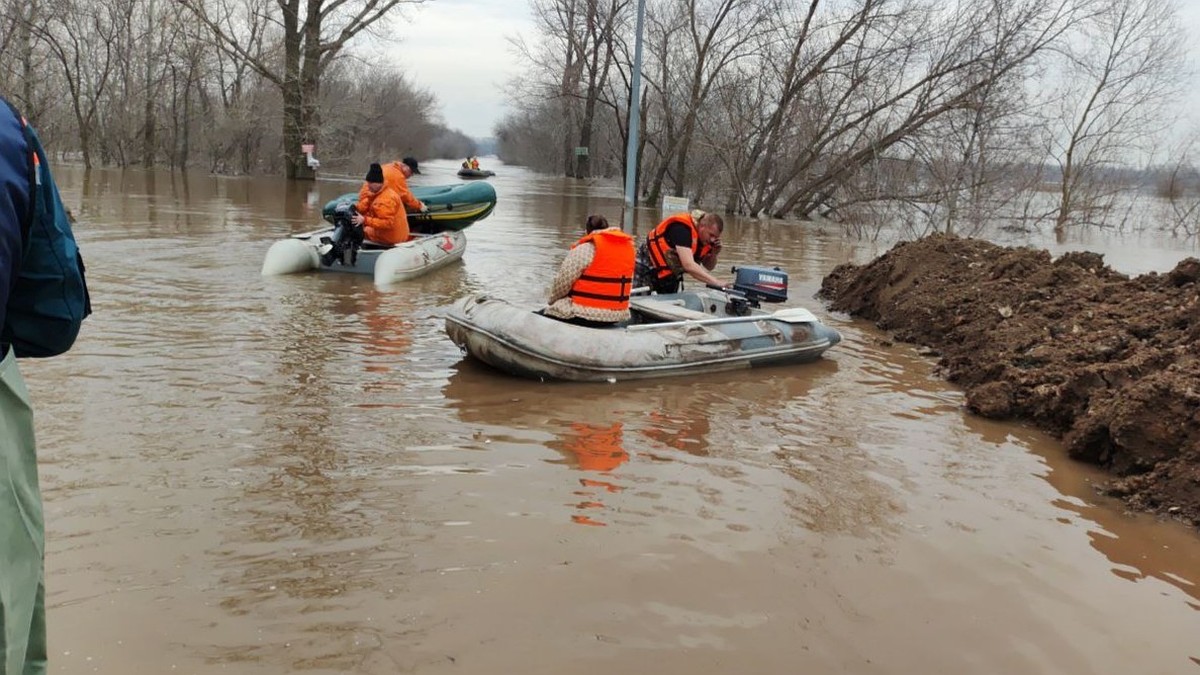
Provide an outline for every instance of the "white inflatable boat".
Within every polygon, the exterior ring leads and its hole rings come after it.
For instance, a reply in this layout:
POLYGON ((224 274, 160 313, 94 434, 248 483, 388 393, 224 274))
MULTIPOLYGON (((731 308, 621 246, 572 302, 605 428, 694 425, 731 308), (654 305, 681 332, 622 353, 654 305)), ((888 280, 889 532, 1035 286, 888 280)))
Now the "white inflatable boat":
POLYGON ((466 247, 466 238, 463 232, 451 230, 436 234, 414 234, 409 241, 389 247, 366 242, 356 249, 349 247, 330 253, 333 227, 300 234, 275 242, 267 251, 262 268, 262 275, 266 276, 296 273, 314 270, 325 272, 345 272, 372 275, 376 284, 385 285, 414 278, 450 264, 462 257, 466 247))

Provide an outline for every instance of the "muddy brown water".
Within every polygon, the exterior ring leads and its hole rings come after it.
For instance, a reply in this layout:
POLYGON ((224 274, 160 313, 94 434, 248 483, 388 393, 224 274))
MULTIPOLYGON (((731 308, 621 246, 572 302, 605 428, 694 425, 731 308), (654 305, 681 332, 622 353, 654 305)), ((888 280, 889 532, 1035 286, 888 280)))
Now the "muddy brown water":
MULTIPOLYGON (((866 261, 886 248, 796 226, 731 223, 722 262, 779 264, 791 274, 791 306, 808 306, 841 331, 845 341, 816 364, 717 376, 607 385, 549 384, 512 379, 465 360, 444 335, 440 311, 457 296, 484 289, 515 301, 536 301, 589 211, 620 219, 620 188, 609 182, 577 183, 496 166, 499 204, 491 218, 471 228, 463 262, 388 290, 349 275, 258 276, 263 254, 274 239, 315 226, 322 202, 357 186, 332 180, 301 186, 277 180, 57 169, 67 200, 77 214, 96 310, 74 351, 60 359, 22 364, 36 406, 48 539, 46 559, 52 672, 77 673, 730 673, 1200 673, 1200 536, 1180 526, 1126 513, 1090 487, 1103 476, 1066 459, 1055 440, 1029 428, 986 421, 962 412, 962 397, 912 347, 888 344, 870 324, 830 315, 812 298, 825 274, 841 261, 866 261)), ((1168 240, 1084 234, 1050 248, 1099 250, 1121 271, 1165 270, 1194 250, 1168 240)), ((431 162, 418 184, 456 183, 455 164, 431 162)), ((639 213, 640 232, 655 216, 639 213)))

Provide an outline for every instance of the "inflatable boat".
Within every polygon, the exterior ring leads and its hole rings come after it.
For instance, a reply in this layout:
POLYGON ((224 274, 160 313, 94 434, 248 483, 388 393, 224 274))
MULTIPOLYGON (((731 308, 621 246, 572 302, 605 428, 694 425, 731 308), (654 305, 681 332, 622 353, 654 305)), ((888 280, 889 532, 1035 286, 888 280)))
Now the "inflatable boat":
MULTIPOLYGON (((411 232, 426 234, 438 233, 450 230, 460 230, 490 215, 497 201, 495 189, 487 181, 452 185, 411 187, 411 192, 428 207, 428 212, 411 212, 406 215, 411 232)), ((326 203, 322 210, 322 217, 332 225, 336 208, 339 204, 358 202, 358 192, 342 195, 326 203)))
POLYGON ((669 294, 637 296, 631 299, 631 319, 627 324, 601 328, 585 327, 565 322, 481 293, 459 299, 445 314, 446 333, 466 354, 509 374, 543 380, 616 381, 727 371, 761 366, 812 362, 841 340, 839 332, 825 325, 807 308, 789 308, 771 312, 761 309, 760 301, 779 302, 786 297, 786 274, 777 269, 743 267, 736 270, 739 281, 730 289, 704 289, 669 294))
POLYGON ((335 227, 295 235, 272 244, 265 257, 261 272, 263 276, 278 275, 312 271, 370 274, 379 286, 411 279, 448 265, 462 257, 466 247, 466 236, 461 232, 452 230, 436 234, 412 234, 410 240, 394 246, 383 246, 368 241, 348 243, 341 241, 343 234, 335 227))
POLYGON ((484 178, 494 176, 496 172, 489 170, 464 168, 457 171, 457 176, 464 178, 484 178))

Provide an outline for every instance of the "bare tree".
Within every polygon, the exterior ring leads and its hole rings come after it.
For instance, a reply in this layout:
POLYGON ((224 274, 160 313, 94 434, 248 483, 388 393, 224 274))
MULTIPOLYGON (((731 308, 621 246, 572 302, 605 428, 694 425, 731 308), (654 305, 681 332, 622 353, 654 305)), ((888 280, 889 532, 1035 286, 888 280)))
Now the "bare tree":
POLYGON ((430 151, 426 143, 439 133, 437 127, 432 121, 436 100, 432 93, 417 88, 399 71, 383 66, 356 64, 352 67, 335 67, 334 71, 338 76, 322 92, 322 108, 332 121, 326 124, 325 136, 340 153, 326 157, 338 163, 361 168, 380 157, 409 155, 424 156, 430 151))
POLYGON ((535 94, 539 100, 553 101, 560 117, 558 143, 560 148, 561 172, 565 175, 572 175, 572 166, 574 131, 578 125, 578 101, 576 95, 582 75, 584 44, 580 34, 582 0, 532 0, 531 7, 536 25, 546 39, 532 46, 520 39, 516 45, 532 63, 537 64, 540 77, 546 77, 545 84, 533 87, 543 89, 545 94, 535 94))
POLYGON ((581 178, 591 175, 591 160, 595 150, 592 142, 598 106, 602 105, 617 49, 617 36, 629 7, 629 0, 533 0, 531 6, 536 24, 544 39, 532 44, 520 39, 515 42, 516 48, 534 67, 538 84, 520 89, 535 95, 534 103, 519 107, 535 107, 543 102, 553 101, 562 121, 558 125, 562 172, 566 175, 581 178), (586 154, 575 154, 575 147, 586 148, 586 154))
MULTIPOLYGON (((829 45, 845 44, 827 58, 808 59, 821 67, 796 106, 807 118, 807 133, 780 148, 791 157, 764 190, 758 207, 772 207, 776 213, 808 214, 836 203, 838 192, 850 184, 856 173, 886 157, 893 161, 913 161, 911 143, 936 122, 978 106, 982 94, 999 81, 1018 73, 1058 40, 1078 18, 1078 10, 1071 0, 1027 0, 1023 2, 963 1, 956 6, 929 8, 883 0, 862 3, 856 22, 834 22, 837 27, 861 23, 863 30, 855 35, 823 42, 829 45)), ((869 185, 859 189, 859 198, 872 192, 869 185)), ((883 191, 876 196, 883 199, 893 196, 883 191)))
POLYGON ((656 77, 653 69, 646 79, 656 96, 668 130, 658 150, 662 157, 650 181, 648 199, 652 204, 661 195, 669 167, 673 169, 673 191, 677 194, 685 193, 688 161, 702 109, 712 89, 724 71, 740 59, 748 56, 747 46, 769 25, 770 13, 759 3, 736 0, 679 0, 656 24, 662 32, 655 38, 660 56, 659 71, 656 77), (674 40, 676 34, 683 39, 674 40))
POLYGON ((1166 124, 1161 112, 1177 96, 1184 51, 1184 36, 1178 24, 1174 6, 1167 0, 1102 0, 1097 10, 1081 27, 1079 34, 1062 46, 1064 68, 1057 103, 1058 110, 1051 129, 1049 152, 1061 175, 1054 229, 1060 232, 1071 222, 1090 222, 1113 194, 1104 170, 1129 159, 1166 124))
POLYGON ((222 51, 241 60, 279 88, 283 101, 283 149, 287 178, 310 175, 310 170, 301 162, 299 150, 302 143, 316 143, 320 131, 320 89, 323 75, 353 38, 385 17, 392 10, 402 4, 421 4, 424 0, 278 0, 251 0, 241 7, 233 6, 226 0, 177 0, 193 12, 213 33, 222 51), (246 26, 262 26, 264 21, 281 27, 282 60, 246 49, 246 26))
MULTIPOLYGON (((615 34, 620 25, 621 18, 629 6, 629 0, 611 0, 603 4, 595 0, 587 0, 585 20, 585 30, 582 42, 582 78, 580 95, 583 99, 583 112, 579 124, 579 146, 591 149, 597 110, 606 87, 615 54, 615 34)), ((590 153, 577 156, 574 175, 577 179, 591 176, 590 153)))
POLYGON ((36 85, 39 78, 35 73, 44 72, 46 58, 36 50, 38 37, 31 28, 41 21, 42 0, 3 0, 0 5, 3 10, 0 14, 0 72, 0 82, 15 100, 26 117, 37 121, 46 107, 45 99, 50 93, 37 91, 36 85))
POLYGON ((101 103, 115 71, 118 38, 131 19, 133 2, 129 0, 116 0, 84 5, 78 0, 60 0, 46 6, 44 21, 31 23, 29 29, 39 36, 61 68, 75 118, 80 149, 85 167, 92 168, 93 140, 98 132, 97 118, 101 111, 101 103))
POLYGON ((1195 151, 1200 138, 1194 130, 1188 137, 1169 152, 1168 160, 1163 168, 1159 170, 1156 192, 1163 206, 1163 212, 1158 218, 1173 235, 1195 236, 1200 233, 1200 169, 1195 160, 1195 151))

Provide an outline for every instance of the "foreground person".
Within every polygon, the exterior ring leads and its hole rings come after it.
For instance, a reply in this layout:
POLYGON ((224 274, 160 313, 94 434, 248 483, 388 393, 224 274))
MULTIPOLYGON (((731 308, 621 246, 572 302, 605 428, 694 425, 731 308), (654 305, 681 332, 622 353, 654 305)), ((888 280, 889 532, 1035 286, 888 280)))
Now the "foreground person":
POLYGON ((15 360, 19 357, 48 357, 63 353, 72 347, 82 321, 91 311, 84 275, 84 266, 38 136, 6 99, 0 98, 0 675, 33 675, 46 673, 47 664, 44 587, 44 526, 31 402, 15 360))
POLYGON ((650 232, 638 248, 635 279, 637 287, 649 287, 656 293, 676 293, 685 273, 705 284, 724 287, 725 283, 709 272, 715 267, 721 248, 720 236, 723 231, 723 221, 718 214, 698 211, 675 214, 665 219, 650 232))
POLYGON ((578 325, 593 327, 608 327, 630 320, 629 301, 634 269, 635 250, 633 237, 618 228, 609 226, 603 215, 590 215, 585 224, 586 234, 573 245, 565 257, 551 286, 545 315, 578 325))

